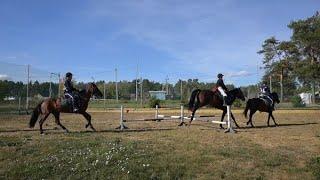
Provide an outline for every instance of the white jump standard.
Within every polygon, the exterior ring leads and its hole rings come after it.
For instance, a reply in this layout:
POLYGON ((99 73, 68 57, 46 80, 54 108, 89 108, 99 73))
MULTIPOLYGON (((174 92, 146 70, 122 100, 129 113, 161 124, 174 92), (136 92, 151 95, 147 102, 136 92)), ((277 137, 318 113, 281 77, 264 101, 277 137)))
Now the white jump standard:
MULTIPOLYGON (((184 120, 189 120, 192 118, 190 117, 185 117, 184 114, 184 107, 185 106, 181 105, 180 110, 180 116, 173 116, 159 115, 159 110, 158 105, 156 106, 155 110, 155 118, 136 119, 129 120, 125 120, 124 118, 123 109, 124 109, 122 105, 121 104, 120 113, 120 124, 116 129, 124 130, 129 128, 123 123, 125 122, 144 121, 155 121, 160 122, 164 120, 169 120, 180 119, 180 124, 185 124, 184 120)), ((227 122, 215 121, 216 120, 211 121, 212 123, 223 124, 228 126, 227 130, 224 132, 229 132, 233 133, 235 132, 232 127, 232 125, 230 119, 230 114, 231 110, 230 106, 227 106, 227 118, 228 116, 227 122)), ((216 117, 214 116, 196 116, 195 115, 194 120, 201 120, 201 118, 210 117, 216 117)))

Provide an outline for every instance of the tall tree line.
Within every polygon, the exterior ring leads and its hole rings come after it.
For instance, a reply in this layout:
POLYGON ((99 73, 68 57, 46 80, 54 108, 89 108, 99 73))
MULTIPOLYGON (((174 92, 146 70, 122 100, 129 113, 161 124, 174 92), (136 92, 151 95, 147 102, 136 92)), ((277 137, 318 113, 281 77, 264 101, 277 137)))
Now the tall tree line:
POLYGON ((290 22, 288 26, 292 31, 291 38, 287 41, 282 41, 275 38, 277 37, 271 37, 265 40, 262 46, 262 50, 257 53, 264 55, 263 56, 263 63, 266 71, 262 80, 265 83, 269 83, 271 78, 272 86, 274 91, 280 92, 281 85, 280 82, 282 77, 283 90, 283 94, 288 97, 300 92, 311 92, 314 98, 317 90, 319 90, 320 82, 320 15, 318 11, 312 16, 305 19, 290 22))

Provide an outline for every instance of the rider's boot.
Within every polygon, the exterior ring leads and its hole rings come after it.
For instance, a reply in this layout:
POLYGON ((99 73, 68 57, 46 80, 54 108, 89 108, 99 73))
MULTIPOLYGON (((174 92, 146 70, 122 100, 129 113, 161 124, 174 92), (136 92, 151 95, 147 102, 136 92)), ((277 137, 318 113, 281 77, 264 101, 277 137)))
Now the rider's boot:
POLYGON ((73 105, 73 112, 77 113, 78 111, 79 113, 79 107, 78 109, 79 105, 78 107, 78 101, 75 99, 74 98, 73 105))

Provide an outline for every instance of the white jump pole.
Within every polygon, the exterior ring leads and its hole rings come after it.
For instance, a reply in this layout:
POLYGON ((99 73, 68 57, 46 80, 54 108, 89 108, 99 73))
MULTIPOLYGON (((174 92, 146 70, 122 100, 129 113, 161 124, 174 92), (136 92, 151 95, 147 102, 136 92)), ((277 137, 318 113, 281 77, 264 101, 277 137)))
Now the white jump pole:
POLYGON ((158 115, 159 117, 158 112, 158 105, 156 105, 156 109, 155 118, 158 119, 159 118, 158 115))
POLYGON ((233 130, 230 118, 231 110, 231 106, 229 105, 227 105, 227 118, 228 118, 227 122, 228 128, 225 132, 235 133, 235 131, 233 130))
POLYGON ((123 130, 124 129, 128 129, 128 127, 124 125, 124 119, 123 108, 124 110, 123 105, 121 105, 120 110, 120 126, 115 129, 118 129, 123 130))
POLYGON ((184 107, 185 106, 181 105, 181 114, 180 119, 181 117, 181 123, 185 122, 184 121, 184 107))

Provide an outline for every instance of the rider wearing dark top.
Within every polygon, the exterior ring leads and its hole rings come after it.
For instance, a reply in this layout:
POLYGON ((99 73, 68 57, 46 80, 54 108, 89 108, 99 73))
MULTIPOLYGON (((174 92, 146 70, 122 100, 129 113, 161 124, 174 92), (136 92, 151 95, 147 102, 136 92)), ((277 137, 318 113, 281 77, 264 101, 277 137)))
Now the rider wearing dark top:
POLYGON ((226 106, 227 104, 226 102, 227 96, 226 92, 228 92, 228 88, 225 85, 223 81, 223 77, 224 75, 220 73, 217 75, 218 79, 216 85, 216 86, 218 89, 218 90, 223 97, 223 106, 226 106))
POLYGON ((220 77, 217 81, 216 85, 221 87, 226 91, 228 91, 228 88, 226 87, 222 78, 220 80, 220 77))
POLYGON ((79 102, 79 97, 78 93, 79 91, 75 88, 73 87, 72 78, 72 73, 68 72, 67 74, 66 72, 66 79, 64 85, 64 92, 65 98, 69 98, 72 99, 73 106, 73 110, 74 112, 78 112, 79 110, 80 105, 79 102))
POLYGON ((272 109, 273 111, 274 109, 274 103, 271 97, 271 95, 270 88, 265 84, 263 84, 260 88, 260 98, 266 99, 270 101, 270 106, 272 109))

